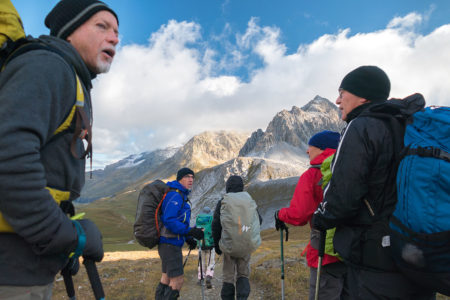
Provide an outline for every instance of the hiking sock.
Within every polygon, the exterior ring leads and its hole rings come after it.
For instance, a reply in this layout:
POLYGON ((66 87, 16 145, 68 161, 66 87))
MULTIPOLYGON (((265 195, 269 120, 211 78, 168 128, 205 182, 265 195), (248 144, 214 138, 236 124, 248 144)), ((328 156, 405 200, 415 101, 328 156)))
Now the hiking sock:
POLYGON ((236 282, 236 292, 237 300, 246 300, 248 297, 250 293, 250 286, 249 279, 245 277, 239 277, 236 282))
POLYGON ((155 300, 162 300, 164 299, 164 295, 167 288, 169 288, 169 286, 160 282, 159 283, 156 289, 155 294, 155 300))
POLYGON ((234 284, 230 283, 224 282, 221 291, 221 299, 224 300, 234 300, 235 298, 235 288, 234 284))

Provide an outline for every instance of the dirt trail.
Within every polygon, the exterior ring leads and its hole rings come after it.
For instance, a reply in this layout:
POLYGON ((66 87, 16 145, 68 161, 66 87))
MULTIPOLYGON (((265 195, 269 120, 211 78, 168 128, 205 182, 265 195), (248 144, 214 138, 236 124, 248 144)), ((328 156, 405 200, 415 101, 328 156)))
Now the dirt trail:
MULTIPOLYGON (((197 271, 190 270, 185 273, 185 282, 182 289, 181 294, 180 300, 197 300, 202 299, 202 290, 201 285, 198 284, 197 275, 197 271)), ((214 272, 214 276, 212 280, 212 289, 207 289, 205 283, 204 288, 204 300, 216 300, 221 299, 220 294, 222 286, 222 265, 223 257, 216 256, 216 263, 214 272)), ((262 289, 259 289, 257 284, 254 282, 250 282, 251 288, 251 292, 248 300, 259 300, 264 299, 262 289)), ((190 253, 188 260, 190 260, 190 264, 198 264, 198 256, 197 251, 190 253)), ((184 253, 184 257, 188 254, 184 253)), ((252 258, 251 263, 254 262, 252 258)))

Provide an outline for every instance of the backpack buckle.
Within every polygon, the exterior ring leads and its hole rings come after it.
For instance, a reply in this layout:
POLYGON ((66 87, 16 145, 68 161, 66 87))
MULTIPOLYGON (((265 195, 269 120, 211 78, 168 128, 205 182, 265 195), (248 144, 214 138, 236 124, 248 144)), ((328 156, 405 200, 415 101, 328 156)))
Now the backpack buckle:
POLYGON ((450 153, 449 153, 445 151, 440 151, 440 158, 448 162, 450 162, 450 153))

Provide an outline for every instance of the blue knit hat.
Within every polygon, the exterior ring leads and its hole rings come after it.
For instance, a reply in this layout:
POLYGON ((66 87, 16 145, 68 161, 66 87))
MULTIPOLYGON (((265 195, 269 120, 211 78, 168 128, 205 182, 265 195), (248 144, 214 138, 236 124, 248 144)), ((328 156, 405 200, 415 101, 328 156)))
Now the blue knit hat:
POLYGON ((326 130, 321 132, 320 132, 312 136, 308 142, 308 145, 316 147, 322 150, 325 150, 326 148, 337 149, 339 143, 340 135, 338 132, 328 131, 330 130, 326 130))

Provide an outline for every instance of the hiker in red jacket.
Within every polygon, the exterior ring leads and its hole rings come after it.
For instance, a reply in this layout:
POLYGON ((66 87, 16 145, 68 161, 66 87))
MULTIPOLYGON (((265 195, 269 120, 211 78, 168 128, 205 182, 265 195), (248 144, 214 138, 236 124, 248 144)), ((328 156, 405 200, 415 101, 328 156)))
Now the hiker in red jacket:
MULTIPOLYGON (((310 222, 314 212, 323 198, 323 191, 320 183, 322 176, 320 166, 324 160, 335 153, 339 142, 340 135, 336 132, 326 130, 318 133, 311 137, 308 143, 307 155, 309 155, 311 167, 302 174, 299 180, 289 207, 278 210, 275 214, 275 224, 277 230, 285 228, 284 222, 297 226, 302 226, 310 222)), ((343 288, 345 269, 345 265, 336 257, 325 254, 323 259, 319 295, 319 299, 341 299, 341 295, 343 288)), ((318 251, 313 240, 318 240, 318 233, 312 230, 311 237, 311 242, 307 245, 306 252, 307 262, 310 269, 310 288, 309 299, 314 299, 318 262, 318 251)))

